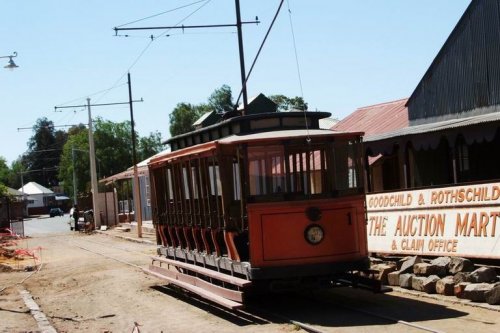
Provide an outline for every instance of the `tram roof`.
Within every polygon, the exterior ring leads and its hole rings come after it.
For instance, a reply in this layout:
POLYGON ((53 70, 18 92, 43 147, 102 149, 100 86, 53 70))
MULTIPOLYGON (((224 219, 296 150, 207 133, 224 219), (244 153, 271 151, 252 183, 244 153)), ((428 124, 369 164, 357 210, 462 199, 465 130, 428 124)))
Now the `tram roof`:
POLYGON ((232 135, 218 140, 218 144, 230 144, 248 142, 265 141, 274 139, 278 140, 283 139, 291 139, 303 137, 313 137, 334 136, 339 137, 344 136, 348 136, 363 135, 363 132, 350 132, 336 131, 324 129, 303 129, 299 130, 287 130, 264 132, 257 133, 244 135, 232 135))
POLYGON ((241 135, 234 134, 220 139, 180 149, 175 151, 162 153, 152 158, 149 164, 153 165, 170 160, 188 156, 201 154, 216 150, 218 145, 225 145, 266 141, 268 142, 276 140, 277 141, 287 139, 307 138, 308 137, 314 138, 325 137, 345 137, 362 136, 364 132, 354 132, 336 131, 324 129, 312 129, 308 130, 304 129, 298 129, 294 130, 282 130, 256 133, 241 135))

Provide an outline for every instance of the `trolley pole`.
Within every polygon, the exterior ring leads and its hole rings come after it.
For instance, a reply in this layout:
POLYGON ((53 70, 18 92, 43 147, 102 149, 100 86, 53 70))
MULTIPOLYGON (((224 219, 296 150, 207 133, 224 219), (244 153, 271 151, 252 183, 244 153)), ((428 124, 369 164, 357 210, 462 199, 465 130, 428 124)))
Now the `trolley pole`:
POLYGON ((89 144, 89 157, 90 161, 91 181, 92 203, 93 203, 95 227, 99 229, 101 225, 100 215, 99 211, 98 202, 98 187, 96 170, 95 155, 95 151, 93 135, 93 130, 91 112, 90 98, 87 98, 88 118, 89 118, 88 122, 89 132, 88 130, 89 144))
POLYGON ((130 73, 126 73, 128 74, 128 81, 129 103, 131 123, 132 147, 133 170, 134 178, 133 176, 134 199, 134 216, 137 223, 137 227, 138 237, 142 238, 142 202, 140 194, 140 187, 137 167, 136 144, 136 137, 134 127, 133 108, 133 104, 130 73))
POLYGON ((242 88, 243 106, 242 115, 246 114, 248 104, 246 84, 246 78, 244 58, 243 42, 242 29, 242 24, 240 10, 240 4, 239 0, 235 0, 236 17, 237 23, 236 23, 238 39, 239 56, 240 64, 241 79, 242 83, 242 88))

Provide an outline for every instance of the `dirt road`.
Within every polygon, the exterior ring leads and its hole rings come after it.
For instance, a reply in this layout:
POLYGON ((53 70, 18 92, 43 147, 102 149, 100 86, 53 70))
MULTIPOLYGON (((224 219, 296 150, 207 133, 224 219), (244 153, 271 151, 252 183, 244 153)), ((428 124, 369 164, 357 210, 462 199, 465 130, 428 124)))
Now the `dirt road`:
POLYGON ((0 273, 0 289, 7 287, 0 295, 0 332, 32 332, 41 331, 39 324, 28 310, 20 293, 23 289, 29 291, 52 327, 58 332, 131 332, 137 322, 141 332, 289 332, 297 330, 297 326, 288 322, 287 318, 309 323, 325 332, 380 332, 423 331, 418 325, 433 329, 437 332, 459 332, 478 331, 482 333, 499 331, 500 323, 498 312, 437 301, 427 300, 423 302, 415 297, 393 293, 376 296, 368 292, 341 289, 323 293, 317 298, 300 298, 288 295, 261 298, 253 302, 246 315, 242 316, 214 307, 202 301, 188 299, 181 294, 162 287, 166 283, 146 275, 139 269, 150 264, 149 256, 155 253, 155 245, 135 243, 99 234, 87 235, 64 234, 36 237, 20 243, 21 247, 42 247, 42 268, 20 285, 14 285, 31 273, 25 272, 14 272, 0 273), (367 311, 382 313, 387 318, 371 316, 367 311), (392 319, 411 322, 415 327, 396 322, 392 319), (363 307, 364 313, 352 311, 363 307))

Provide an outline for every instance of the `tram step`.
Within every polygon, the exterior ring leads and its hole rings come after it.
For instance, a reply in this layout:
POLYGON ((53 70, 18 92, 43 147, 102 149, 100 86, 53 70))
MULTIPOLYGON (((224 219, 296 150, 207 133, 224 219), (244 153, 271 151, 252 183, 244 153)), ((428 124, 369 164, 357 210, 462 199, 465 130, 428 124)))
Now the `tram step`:
POLYGON ((151 257, 152 260, 162 262, 171 265, 189 270, 230 284, 240 287, 246 287, 251 285, 252 283, 251 281, 229 275, 195 265, 174 260, 166 258, 154 256, 155 257, 151 257))
MULTIPOLYGON (((143 271, 146 273, 167 281, 184 289, 194 293, 206 299, 232 310, 241 309, 243 305, 227 298, 216 294, 203 288, 207 287, 206 285, 200 282, 206 282, 194 277, 189 276, 178 272, 169 271, 169 270, 161 267, 150 265, 149 269, 143 268, 143 271), (193 285, 199 283, 202 287, 195 285, 193 285), (183 280, 189 281, 187 282, 181 280, 183 280)), ((227 290, 226 291, 240 294, 240 298, 242 299, 242 292, 227 290)), ((220 287, 212 285, 214 287, 225 289, 220 287)), ((211 289, 213 290, 217 292, 217 289, 211 289)))

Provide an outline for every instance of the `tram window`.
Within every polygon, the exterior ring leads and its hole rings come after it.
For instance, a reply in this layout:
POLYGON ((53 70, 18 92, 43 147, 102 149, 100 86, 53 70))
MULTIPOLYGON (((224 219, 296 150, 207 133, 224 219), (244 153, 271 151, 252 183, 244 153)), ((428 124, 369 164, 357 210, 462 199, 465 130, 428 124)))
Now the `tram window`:
POLYGON ((222 192, 222 188, 220 179, 219 168, 216 164, 215 167, 211 165, 210 167, 209 165, 209 173, 210 181, 211 195, 217 196, 221 196, 222 192))
POLYGON ((185 199, 190 199, 190 194, 188 177, 188 173, 186 167, 184 167, 182 168, 183 178, 183 183, 184 189, 185 199))
POLYGON ((248 148, 248 153, 249 187, 250 195, 262 195, 286 192, 285 183, 284 159, 283 146, 255 146, 248 148))
POLYGON ((335 166, 336 170, 335 175, 336 190, 342 191, 343 190, 353 189, 363 187, 360 181, 361 173, 361 163, 360 144, 356 141, 339 140, 335 142, 334 148, 335 166))
POLYGON ((323 173, 325 165, 321 162, 325 159, 322 158, 322 150, 315 150, 308 153, 310 162, 309 169, 310 174, 309 178, 310 188, 311 194, 318 194, 323 192, 322 186, 323 182, 323 173))
POLYGON ((199 198, 198 185, 198 174, 197 167, 192 166, 191 169, 192 188, 193 193, 193 197, 194 199, 198 199, 199 198))
POLYGON ((319 149, 306 152, 294 153, 289 155, 288 160, 290 173, 289 176, 291 192, 309 194, 319 194, 323 192, 323 183, 325 175, 326 167, 324 155, 324 151, 319 149))
POLYGON ((232 166, 232 170, 233 176, 232 174, 233 180, 233 200, 241 200, 241 191, 240 174, 239 165, 237 162, 233 162, 232 166))
POLYGON ((167 168, 167 175, 168 193, 169 197, 168 199, 172 200, 174 199, 173 195, 172 180, 172 175, 170 167, 168 170, 167 168))

